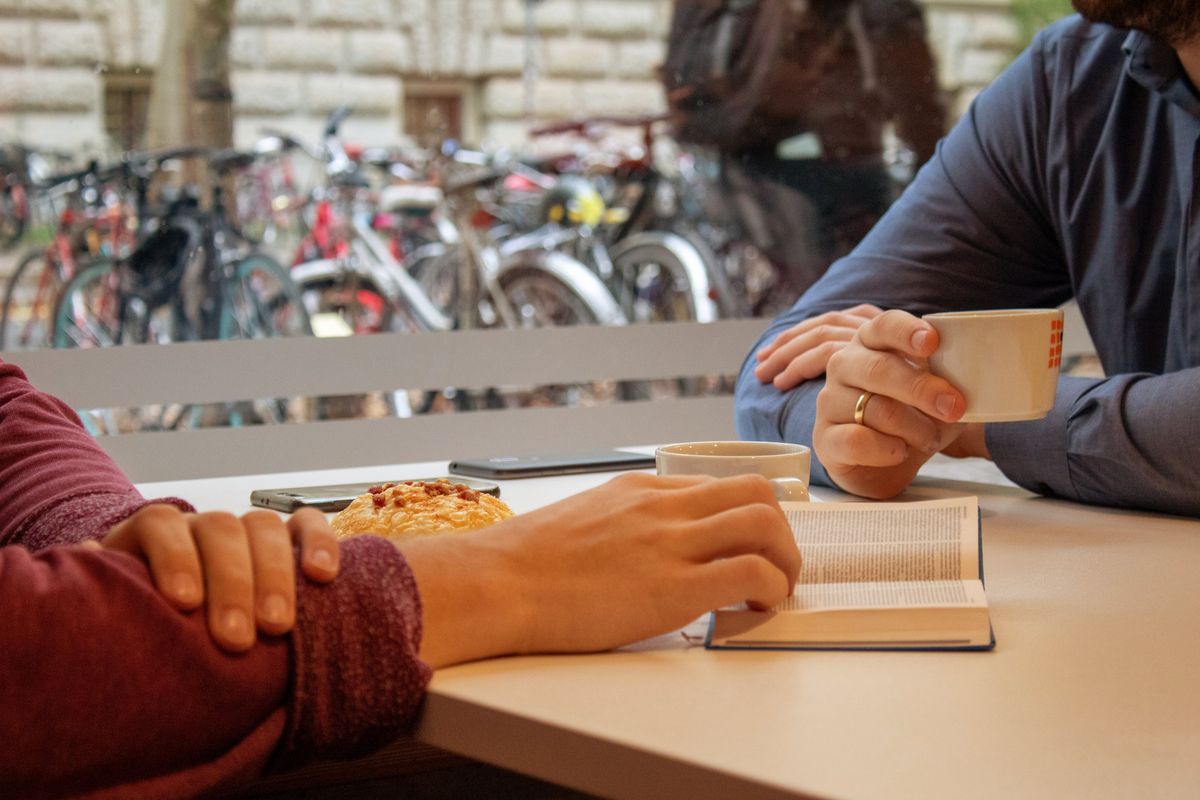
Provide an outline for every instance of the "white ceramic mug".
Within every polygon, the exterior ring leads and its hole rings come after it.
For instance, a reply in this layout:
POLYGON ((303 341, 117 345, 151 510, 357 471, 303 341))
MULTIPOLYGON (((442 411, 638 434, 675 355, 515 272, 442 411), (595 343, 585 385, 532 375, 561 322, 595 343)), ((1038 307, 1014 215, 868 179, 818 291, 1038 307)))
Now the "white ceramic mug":
POLYGON ((934 313, 923 316, 938 332, 941 344, 929 360, 930 371, 954 384, 966 396, 966 410, 961 422, 994 422, 1038 419, 1044 417, 1054 405, 1063 345, 1063 312, 1059 309, 1015 309, 934 313))
POLYGON ((810 449, 800 444, 744 441, 709 441, 674 444, 657 448, 655 454, 658 475, 707 475, 715 477, 725 477, 743 474, 759 474, 769 479, 778 499, 790 501, 809 501, 810 449))

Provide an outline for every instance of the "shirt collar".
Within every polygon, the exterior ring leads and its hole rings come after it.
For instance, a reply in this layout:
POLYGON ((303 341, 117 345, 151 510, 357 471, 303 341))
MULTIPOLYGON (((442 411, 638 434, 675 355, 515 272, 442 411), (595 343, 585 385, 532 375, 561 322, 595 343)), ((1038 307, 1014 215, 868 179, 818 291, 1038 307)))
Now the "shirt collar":
POLYGON ((1131 30, 1122 46, 1127 59, 1126 72, 1136 81, 1195 116, 1200 117, 1200 99, 1188 81, 1174 49, 1161 39, 1143 31, 1131 30))

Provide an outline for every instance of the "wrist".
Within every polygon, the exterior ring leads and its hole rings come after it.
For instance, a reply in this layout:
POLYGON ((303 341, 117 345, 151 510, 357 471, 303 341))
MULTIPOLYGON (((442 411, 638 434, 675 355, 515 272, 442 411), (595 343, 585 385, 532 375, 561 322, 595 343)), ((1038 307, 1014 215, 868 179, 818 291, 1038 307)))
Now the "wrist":
POLYGON ((985 423, 967 423, 957 438, 943 450, 943 454, 956 458, 978 457, 990 460, 990 453, 987 447, 985 435, 985 423))
POLYGON ((423 632, 420 653, 422 659, 433 668, 495 656, 524 652, 527 648, 533 615, 515 567, 504 549, 479 534, 465 533, 416 539, 394 543, 408 562, 416 581, 422 604, 423 632))

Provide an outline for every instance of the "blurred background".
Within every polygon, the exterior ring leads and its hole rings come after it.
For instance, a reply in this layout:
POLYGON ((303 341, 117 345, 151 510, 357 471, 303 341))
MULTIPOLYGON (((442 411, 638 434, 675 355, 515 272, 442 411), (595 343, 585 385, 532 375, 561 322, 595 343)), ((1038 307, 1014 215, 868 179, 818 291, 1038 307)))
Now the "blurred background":
MULTIPOLYGON (((690 9, 720 6, 736 20, 754 19, 754 2, 705 3, 665 0, 0 0, 0 352, 47 347, 94 347, 283 335, 324 336, 568 325, 681 322, 770 315, 785 307, 869 229, 932 153, 936 140, 1043 25, 1070 12, 1069 0, 821 0, 789 4, 795 28, 775 55, 794 71, 771 76, 793 109, 775 129, 752 117, 758 141, 720 139, 695 120, 692 50, 709 52, 690 9)), ((369 396, 282 399, 230 407, 105 411, 88 417, 96 433, 207 424, 243 424, 525 405, 630 401, 669 395, 730 392, 727 374, 659 382, 475 389, 405 387, 369 396)))

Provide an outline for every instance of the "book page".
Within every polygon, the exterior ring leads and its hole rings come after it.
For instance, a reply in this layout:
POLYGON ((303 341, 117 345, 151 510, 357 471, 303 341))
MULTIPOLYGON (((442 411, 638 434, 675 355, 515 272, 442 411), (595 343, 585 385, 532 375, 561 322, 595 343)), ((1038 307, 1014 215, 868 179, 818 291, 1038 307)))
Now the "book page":
POLYGON ((943 581, 979 578, 978 504, 975 497, 904 503, 784 503, 783 507, 803 557, 803 564, 798 584, 887 582, 892 581, 943 581))
POLYGON ((967 606, 987 606, 987 601, 980 581, 949 580, 945 581, 918 581, 862 583, 811 584, 798 586, 793 596, 775 607, 775 611, 819 611, 839 609, 967 606))

